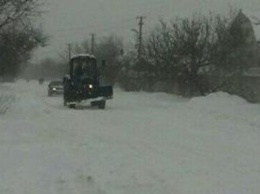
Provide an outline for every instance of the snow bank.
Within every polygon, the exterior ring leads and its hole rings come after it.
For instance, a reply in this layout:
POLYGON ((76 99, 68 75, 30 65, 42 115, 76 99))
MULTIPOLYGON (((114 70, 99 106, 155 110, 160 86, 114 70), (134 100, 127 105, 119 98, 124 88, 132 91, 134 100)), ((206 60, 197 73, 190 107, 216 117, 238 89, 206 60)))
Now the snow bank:
POLYGON ((0 114, 5 114, 9 109, 11 105, 14 101, 15 100, 15 96, 9 87, 8 87, 4 85, 0 85, 0 114))
POLYGON ((45 114, 42 113, 47 113, 49 108, 39 99, 34 98, 34 96, 29 94, 23 94, 25 95, 21 95, 17 96, 14 102, 10 108, 10 114, 23 116, 24 117, 31 117, 33 114, 35 118, 37 116, 41 117, 45 114))
POLYGON ((13 91, 12 94, 12 104, 9 103, 9 109, 8 114, 14 116, 19 116, 24 118, 26 117, 30 118, 33 114, 33 117, 41 117, 46 113, 48 113, 50 108, 48 106, 42 98, 43 96, 47 96, 47 83, 41 85, 35 80, 28 82, 24 80, 19 80, 14 83, 5 83, 4 86, 5 88, 9 88, 9 91, 13 91))
POLYGON ((211 127, 216 126, 216 128, 222 129, 228 131, 230 130, 234 132, 238 132, 238 129, 244 133, 249 132, 258 128, 260 129, 259 121, 259 113, 258 113, 260 106, 257 104, 251 104, 242 98, 238 96, 229 94, 224 92, 216 92, 218 93, 213 93, 203 97, 197 97, 193 98, 188 102, 187 107, 191 112, 196 112, 196 116, 192 116, 192 119, 198 119, 203 121, 207 126, 211 127))
POLYGON ((204 117, 206 113, 221 117, 225 117, 230 118, 231 116, 235 117, 242 116, 246 116, 246 110, 249 109, 251 104, 242 98, 238 96, 229 94, 224 92, 218 92, 216 93, 212 93, 206 96, 200 97, 195 97, 191 99, 187 105, 190 109, 196 111, 199 115, 201 112, 204 117))
POLYGON ((238 96, 229 94, 224 92, 219 92, 215 93, 212 93, 206 96, 200 97, 195 97, 191 99, 189 103, 195 106, 212 107, 217 108, 221 107, 222 108, 228 106, 238 106, 248 104, 247 101, 242 98, 238 96))
POLYGON ((182 194, 260 194, 260 155, 260 105, 248 103, 239 97, 220 92, 203 97, 199 97, 188 100, 175 96, 162 93, 126 92, 115 90, 115 98, 107 103, 107 107, 104 111, 83 106, 78 110, 73 110, 63 107, 62 97, 47 97, 47 83, 40 85, 36 81, 27 83, 20 81, 10 85, 14 91, 16 98, 9 111, 4 117, 0 117, 0 193, 7 194, 26 194, 30 193, 45 194, 87 194, 130 194, 134 193, 147 194, 167 194, 171 193, 182 194))

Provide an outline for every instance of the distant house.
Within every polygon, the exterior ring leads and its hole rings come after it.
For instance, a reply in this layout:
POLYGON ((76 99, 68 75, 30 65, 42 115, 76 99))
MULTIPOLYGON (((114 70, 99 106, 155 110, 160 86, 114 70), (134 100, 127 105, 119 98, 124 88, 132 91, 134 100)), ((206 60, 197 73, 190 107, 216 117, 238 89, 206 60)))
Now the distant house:
POLYGON ((253 22, 249 17, 244 14, 241 9, 236 16, 231 24, 230 29, 230 33, 233 39, 234 49, 230 54, 235 56, 239 56, 239 60, 237 61, 243 68, 242 74, 234 76, 227 84, 223 86, 222 90, 234 94, 241 96, 247 100, 251 102, 260 102, 260 46, 258 42, 260 41, 260 31, 256 31, 259 26, 255 26, 253 22), (239 51, 239 55, 235 52, 239 51))
POLYGON ((243 43, 240 49, 242 49, 243 56, 241 56, 241 58, 245 66, 249 68, 255 68, 260 67, 259 64, 259 58, 260 60, 259 53, 260 55, 259 47, 257 39, 255 35, 255 32, 253 24, 249 17, 248 17, 240 10, 235 18, 231 24, 230 31, 233 37, 239 41, 243 41, 243 43))
POLYGON ((253 17, 251 21, 252 21, 253 26, 257 42, 258 47, 258 51, 259 65, 258 65, 260 69, 260 13, 256 20, 255 20, 253 17))

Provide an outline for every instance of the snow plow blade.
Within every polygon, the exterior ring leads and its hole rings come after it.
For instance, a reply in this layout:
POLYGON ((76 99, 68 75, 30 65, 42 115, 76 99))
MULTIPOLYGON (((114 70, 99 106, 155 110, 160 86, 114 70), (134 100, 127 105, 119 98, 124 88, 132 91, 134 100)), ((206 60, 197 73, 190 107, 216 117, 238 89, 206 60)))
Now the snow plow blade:
POLYGON ((106 97, 108 99, 114 98, 113 97, 113 90, 112 86, 108 85, 106 86, 100 86, 99 89, 99 96, 106 97))

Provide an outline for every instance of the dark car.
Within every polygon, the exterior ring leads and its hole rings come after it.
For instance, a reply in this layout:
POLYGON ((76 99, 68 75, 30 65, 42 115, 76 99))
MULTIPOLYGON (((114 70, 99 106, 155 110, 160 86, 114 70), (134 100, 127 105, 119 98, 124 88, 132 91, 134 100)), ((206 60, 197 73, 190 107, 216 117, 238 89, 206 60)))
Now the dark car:
POLYGON ((89 100, 92 106, 97 106, 101 109, 104 109, 106 104, 106 99, 113 99, 113 89, 111 85, 105 85, 100 82, 100 76, 98 70, 97 64, 96 63, 96 59, 93 55, 89 54, 80 54, 72 57, 70 61, 70 69, 69 76, 64 77, 64 106, 68 105, 71 108, 75 108, 76 104, 84 100, 89 100))
POLYGON ((51 81, 48 86, 48 96, 52 96, 54 94, 62 94, 63 92, 63 82, 58 80, 54 81, 51 81))

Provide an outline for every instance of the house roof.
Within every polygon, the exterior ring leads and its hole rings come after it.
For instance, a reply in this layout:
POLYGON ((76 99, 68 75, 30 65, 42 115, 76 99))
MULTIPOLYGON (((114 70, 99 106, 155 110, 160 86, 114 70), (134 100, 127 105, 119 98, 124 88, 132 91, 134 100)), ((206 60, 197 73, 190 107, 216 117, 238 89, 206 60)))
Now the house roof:
POLYGON ((256 39, 258 40, 256 41, 260 41, 260 12, 257 12, 253 13, 244 13, 247 15, 251 22, 253 26, 256 39))
POLYGON ((253 13, 243 12, 245 11, 240 9, 238 13, 233 22, 233 24, 239 23, 241 25, 246 25, 247 30, 248 29, 253 28, 254 34, 257 41, 260 41, 260 12, 258 13, 253 13))
POLYGON ((91 54, 85 53, 87 54, 76 54, 71 57, 71 59, 78 58, 87 58, 85 57, 90 58, 95 58, 95 56, 91 54))

